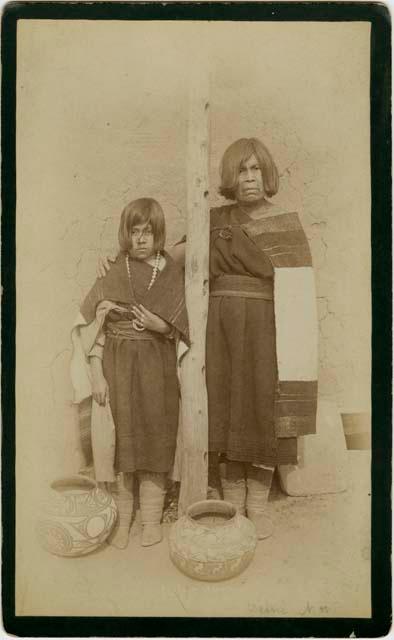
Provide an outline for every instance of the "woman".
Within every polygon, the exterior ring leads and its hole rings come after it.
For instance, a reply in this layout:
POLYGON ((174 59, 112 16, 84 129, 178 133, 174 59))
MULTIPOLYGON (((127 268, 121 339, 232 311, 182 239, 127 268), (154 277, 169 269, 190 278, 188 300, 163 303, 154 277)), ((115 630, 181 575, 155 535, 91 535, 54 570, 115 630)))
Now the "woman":
MULTIPOLYGON (((256 138, 235 141, 225 152, 221 165, 221 195, 235 202, 211 210, 210 257, 210 296, 207 330, 207 384, 209 417, 210 487, 214 484, 220 454, 225 461, 222 483, 224 499, 232 502, 255 523, 260 540, 272 534, 272 524, 265 514, 274 469, 277 464, 297 464, 297 436, 315 432, 317 383, 316 364, 316 315, 311 257, 306 237, 295 212, 285 212, 271 203, 268 199, 277 193, 279 185, 278 171, 268 149, 256 138)), ((181 259, 185 243, 174 248, 173 257, 181 259)))
MULTIPOLYGON (((210 265, 210 298, 207 331, 207 380, 209 415, 209 451, 213 470, 219 453, 226 455, 225 473, 222 482, 224 498, 232 502, 255 523, 260 539, 269 536, 273 528, 264 513, 276 464, 297 464, 297 435, 314 432, 316 407, 316 372, 312 365, 309 372, 302 369, 303 363, 298 363, 299 370, 289 378, 285 361, 300 356, 291 345, 280 361, 285 378, 278 371, 277 347, 286 346, 276 344, 276 335, 279 329, 280 338, 292 322, 292 315, 283 314, 283 299, 286 295, 286 275, 289 287, 296 278, 289 272, 298 267, 308 270, 301 275, 301 288, 307 301, 307 316, 311 311, 310 297, 314 298, 311 258, 307 241, 296 214, 283 212, 267 199, 277 193, 279 185, 278 171, 268 150, 258 139, 238 139, 225 152, 221 166, 220 194, 236 203, 211 210, 210 265), (274 305, 274 276, 277 272, 280 283, 277 305, 274 305)), ((312 361, 315 355, 315 345, 311 344, 312 361)), ((301 297, 296 303, 301 307, 304 301, 301 297)), ((302 346, 308 352, 308 344, 302 346)))

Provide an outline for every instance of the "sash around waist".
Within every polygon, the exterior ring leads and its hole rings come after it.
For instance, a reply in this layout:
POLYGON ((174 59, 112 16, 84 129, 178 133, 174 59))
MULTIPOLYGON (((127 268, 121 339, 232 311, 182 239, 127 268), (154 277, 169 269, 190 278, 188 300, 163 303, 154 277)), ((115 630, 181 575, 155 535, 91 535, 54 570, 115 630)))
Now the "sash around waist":
POLYGON ((155 340, 158 335, 150 331, 145 329, 141 331, 136 330, 132 325, 131 321, 120 321, 116 322, 108 322, 106 328, 105 332, 108 337, 115 338, 121 338, 131 340, 155 340))
POLYGON ((258 299, 273 300, 273 280, 270 278, 259 278, 250 276, 234 275, 222 275, 212 281, 210 285, 210 296, 216 297, 221 296, 252 298, 258 299))

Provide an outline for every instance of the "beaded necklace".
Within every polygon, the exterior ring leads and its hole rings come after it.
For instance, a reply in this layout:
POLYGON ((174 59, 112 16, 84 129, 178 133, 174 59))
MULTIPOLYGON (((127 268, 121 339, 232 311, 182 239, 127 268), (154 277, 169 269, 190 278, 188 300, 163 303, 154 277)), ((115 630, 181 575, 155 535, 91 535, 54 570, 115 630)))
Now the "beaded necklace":
MULTIPOLYGON (((153 268, 152 276, 149 284, 147 288, 148 292, 151 289, 156 279, 159 270, 159 266, 161 258, 161 254, 160 251, 157 251, 153 268)), ((134 296, 134 291, 132 285, 131 271, 130 268, 129 256, 127 253, 126 258, 126 264, 129 282, 133 294, 134 296)))
MULTIPOLYGON (((151 289, 156 279, 158 274, 160 261, 161 259, 161 255, 160 251, 157 251, 155 260, 153 268, 152 276, 149 284, 147 288, 147 292, 151 289)), ((135 298, 135 294, 134 289, 132 283, 132 279, 130 265, 129 256, 127 253, 126 258, 126 265, 129 283, 130 288, 131 292, 133 298, 135 298)), ((144 327, 139 323, 137 319, 132 320, 132 326, 138 331, 144 331, 144 327)))

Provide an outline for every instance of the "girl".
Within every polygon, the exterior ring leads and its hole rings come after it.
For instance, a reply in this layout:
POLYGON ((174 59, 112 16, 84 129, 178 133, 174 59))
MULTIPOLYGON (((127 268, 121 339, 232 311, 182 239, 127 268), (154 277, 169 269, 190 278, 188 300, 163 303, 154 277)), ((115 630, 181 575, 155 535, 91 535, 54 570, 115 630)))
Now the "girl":
MULTIPOLYGON (((188 343, 188 329, 184 298, 183 272, 163 249, 165 240, 165 222, 163 212, 159 204, 151 198, 141 198, 127 205, 122 214, 118 233, 120 252, 105 277, 97 280, 81 306, 81 326, 94 324, 95 341, 84 349, 89 365, 93 408, 110 409, 115 429, 114 466, 118 480, 110 487, 118 504, 119 518, 110 542, 121 549, 127 545, 132 515, 133 479, 138 475, 142 533, 141 545, 146 546, 160 542, 162 538, 161 521, 165 491, 166 475, 173 465, 177 436, 179 393, 176 366, 176 337, 188 343)), ((109 479, 100 467, 100 460, 109 455, 110 445, 106 445, 106 452, 94 456, 96 479, 109 479)))

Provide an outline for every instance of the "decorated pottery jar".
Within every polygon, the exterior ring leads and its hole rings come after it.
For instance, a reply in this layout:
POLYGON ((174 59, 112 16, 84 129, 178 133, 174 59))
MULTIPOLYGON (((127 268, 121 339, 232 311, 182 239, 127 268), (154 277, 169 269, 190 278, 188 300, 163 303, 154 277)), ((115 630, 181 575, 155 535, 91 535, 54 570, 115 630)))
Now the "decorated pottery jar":
POLYGON ((195 503, 188 508, 186 514, 177 521, 171 528, 169 539, 170 556, 175 565, 185 574, 196 579, 210 581, 217 581, 230 578, 242 572, 249 564, 253 557, 257 542, 257 537, 255 527, 251 521, 239 514, 234 506, 228 502, 217 500, 207 500, 195 503))
POLYGON ((96 481, 84 476, 74 476, 54 481, 50 486, 50 490, 42 505, 37 527, 37 533, 40 544, 46 550, 56 555, 73 557, 83 555, 91 552, 98 548, 106 539, 114 526, 117 516, 117 509, 111 494, 99 488, 96 481))

